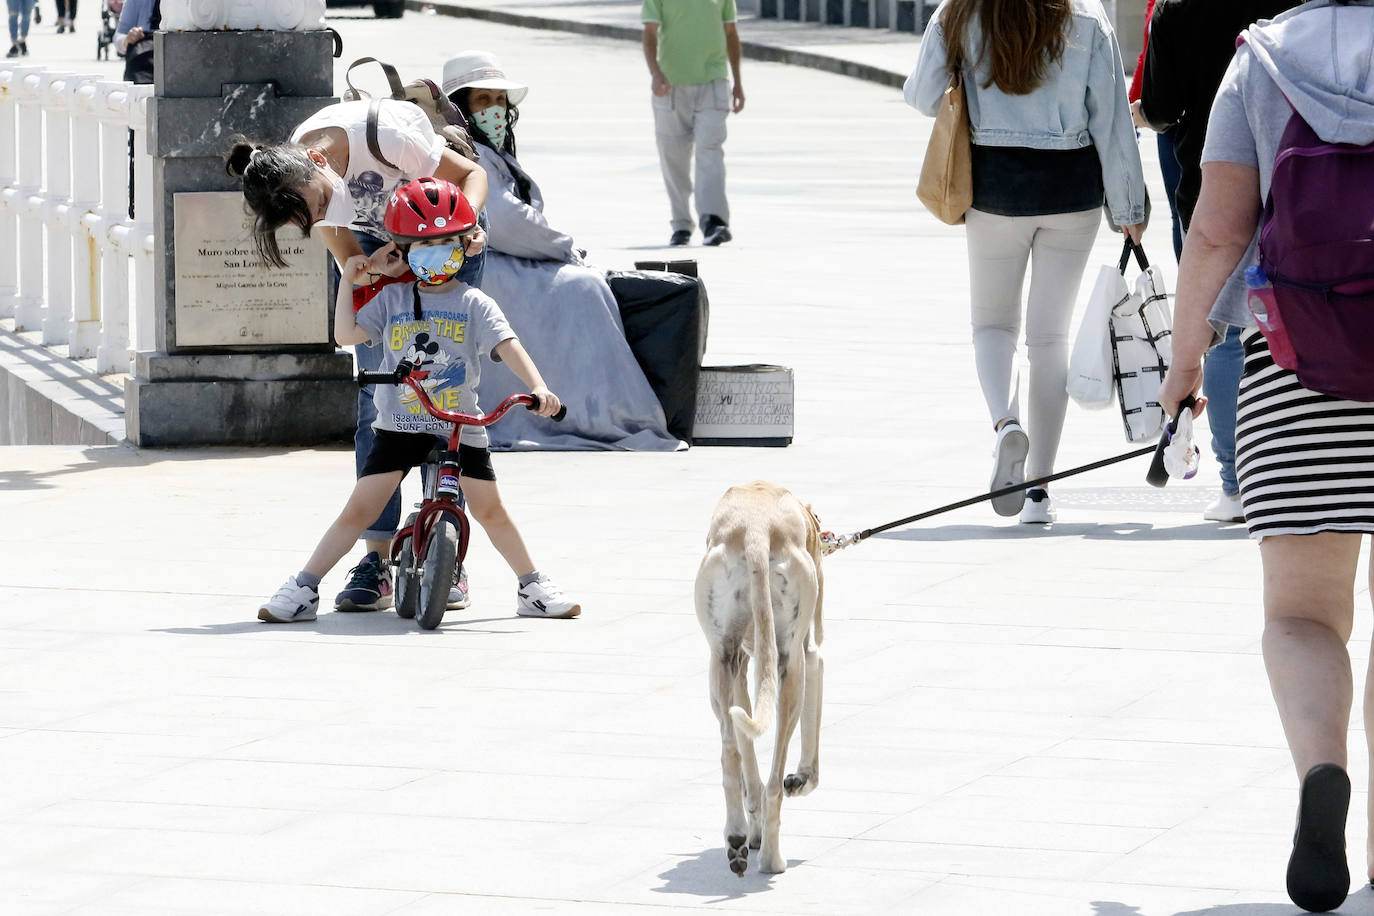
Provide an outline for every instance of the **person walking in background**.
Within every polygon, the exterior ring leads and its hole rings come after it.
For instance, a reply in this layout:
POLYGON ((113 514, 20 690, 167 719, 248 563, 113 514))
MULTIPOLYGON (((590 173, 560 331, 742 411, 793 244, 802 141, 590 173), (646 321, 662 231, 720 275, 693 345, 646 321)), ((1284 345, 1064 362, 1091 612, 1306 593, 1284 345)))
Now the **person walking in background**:
MULTIPOLYGON (((1369 181, 1350 187, 1284 185, 1284 197, 1272 197, 1277 156, 1287 131, 1300 118, 1322 144, 1374 145, 1374 3, 1313 0, 1267 23, 1248 28, 1215 98, 1201 156, 1202 184, 1180 266, 1171 363, 1158 400, 1172 416, 1202 385, 1204 352, 1224 327, 1248 325, 1237 421, 1237 467, 1249 533, 1258 541, 1263 574, 1263 658, 1300 785, 1297 828, 1286 878, 1292 901, 1311 911, 1327 911, 1340 905, 1350 889, 1344 826, 1351 789, 1345 768, 1354 682, 1347 642, 1353 627, 1354 590, 1363 533, 1374 533, 1374 405, 1310 390, 1295 373, 1276 364, 1267 341, 1249 320, 1242 272, 1253 263, 1252 240, 1270 201, 1289 226, 1337 215, 1344 198, 1367 208, 1369 181), (1315 219, 1298 211, 1315 206, 1315 219), (1303 206, 1287 204, 1291 192, 1303 206)), ((1364 694, 1365 736, 1374 753, 1374 677, 1369 677, 1364 694)), ((1374 834, 1369 835, 1367 875, 1374 879, 1374 834)), ((1331 241, 1295 238, 1309 252, 1331 241)), ((1290 246, 1284 269, 1303 267, 1290 246)), ((1369 310, 1357 291, 1345 307, 1369 310)), ((1343 243, 1346 251, 1369 246, 1365 238, 1343 243)), ((1285 311, 1290 327, 1304 313, 1285 311)), ((1370 824, 1374 826, 1374 794, 1370 793, 1370 824)), ((1288 301, 1304 294, 1287 286, 1288 301)), ((1350 344, 1352 348, 1374 346, 1367 339, 1350 344)), ((1204 399, 1193 412, 1214 406, 1204 399)), ((1357 220, 1339 222, 1342 233, 1357 220)))
MULTIPOLYGON (((906 102, 925 114, 934 116, 953 73, 962 73, 971 128, 973 201, 966 218, 975 364, 996 434, 991 488, 1000 489, 1052 473, 1067 406, 1068 328, 1083 271, 1098 228, 1104 193, 1113 220, 1138 242, 1144 230, 1146 203, 1142 169, 1128 106, 1124 73, 1116 37, 1098 0, 944 0, 934 15, 904 90, 906 102), (1028 424, 1023 430, 1012 375, 1022 314, 1021 297, 1028 260, 1032 268, 1025 320, 1030 371, 1028 424)), ((1049 523, 1055 518, 1048 493, 1041 487, 992 500, 994 511, 1004 516, 1020 515, 1022 523, 1049 523)))
MULTIPOLYGON (((113 41, 117 53, 124 57, 125 62, 123 79, 138 84, 152 84, 154 80, 153 69, 153 33, 159 29, 161 21, 160 0, 126 0, 119 17, 113 41)), ((75 0, 71 0, 74 9, 75 0)))
POLYGON ((78 0, 56 0, 57 22, 57 33, 75 32, 74 21, 76 16, 78 0))
POLYGON ((745 103, 740 71, 741 56, 734 0, 644 0, 642 10, 644 53, 652 79, 652 102, 660 164, 671 207, 671 247, 688 245, 693 229, 689 197, 694 198, 705 245, 714 246, 732 240, 725 188, 724 144, 727 114, 741 112, 745 103), (727 60, 734 86, 726 78, 727 60))
MULTIPOLYGON (((1160 0, 1154 7, 1139 79, 1142 83, 1137 110, 1141 121, 1159 132, 1162 170, 1167 142, 1178 165, 1177 210, 1184 234, 1190 224, 1202 182, 1201 157, 1212 102, 1235 51, 1237 34, 1254 22, 1269 19, 1298 4, 1299 0, 1160 0)), ((1232 327, 1208 353, 1203 391, 1212 406, 1208 412, 1212 450, 1220 471, 1221 493, 1202 513, 1207 520, 1238 523, 1244 520, 1235 468, 1236 397, 1244 358, 1239 327, 1232 327)))
MULTIPOLYGON (((1176 193, 1180 178, 1180 167, 1175 151, 1175 133, 1171 128, 1157 133, 1157 156, 1171 216, 1173 249, 1177 260, 1181 255, 1183 240, 1183 228, 1177 206, 1176 193)), ((1156 0, 1147 0, 1142 46, 1136 64, 1128 94, 1133 122, 1138 128, 1150 128, 1149 124, 1140 113, 1140 102, 1147 50, 1149 46, 1152 16, 1156 0)))
POLYGON ((30 16, 35 7, 35 0, 7 0, 9 20, 9 32, 11 40, 11 47, 7 53, 6 58, 14 58, 28 55, 27 39, 30 25, 30 16))
MULTIPOLYGON (((117 53, 124 58, 123 80, 136 84, 152 84, 154 80, 153 58, 154 54, 153 33, 159 29, 161 21, 160 0, 127 0, 120 13, 113 40, 117 53)), ((128 215, 130 220, 135 219, 135 203, 134 132, 131 128, 128 132, 129 164, 129 186, 128 215)), ((74 15, 76 0, 69 0, 74 15)))

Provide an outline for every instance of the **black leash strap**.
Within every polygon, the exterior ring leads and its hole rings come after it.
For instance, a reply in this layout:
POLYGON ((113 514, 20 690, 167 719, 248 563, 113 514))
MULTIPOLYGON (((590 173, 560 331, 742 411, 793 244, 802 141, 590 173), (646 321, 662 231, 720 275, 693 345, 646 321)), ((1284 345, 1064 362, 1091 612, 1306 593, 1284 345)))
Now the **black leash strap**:
POLYGON ((856 543, 876 534, 947 512, 973 505, 1005 495, 1021 491, 1153 453, 1157 447, 1153 444, 1120 455, 1100 460, 1074 468, 982 494, 881 525, 858 532, 850 543, 856 543))
MULTIPOLYGON (((944 513, 973 505, 999 497, 1032 488, 1153 453, 1154 457, 1146 479, 1152 486, 1163 487, 1169 478, 1163 459, 1164 451, 1177 427, 1178 419, 1177 415, 1166 424, 1158 443, 1025 482, 992 491, 848 535, 837 535, 828 531, 822 532, 821 539, 827 555, 860 542, 876 534, 944 513)), ((1180 403, 1180 411, 1191 408, 1196 401, 1191 394, 1180 403)))

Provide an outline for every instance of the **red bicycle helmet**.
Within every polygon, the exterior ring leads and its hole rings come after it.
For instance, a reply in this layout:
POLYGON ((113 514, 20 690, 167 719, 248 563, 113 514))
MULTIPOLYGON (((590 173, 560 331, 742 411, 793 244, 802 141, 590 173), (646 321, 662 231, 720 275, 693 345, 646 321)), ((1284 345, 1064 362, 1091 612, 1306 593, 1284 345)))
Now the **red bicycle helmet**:
POLYGON ((477 225, 477 218, 471 206, 458 187, 448 181, 433 177, 423 177, 399 186, 389 197, 382 226, 397 242, 412 242, 417 240, 450 236, 470 230, 477 225))

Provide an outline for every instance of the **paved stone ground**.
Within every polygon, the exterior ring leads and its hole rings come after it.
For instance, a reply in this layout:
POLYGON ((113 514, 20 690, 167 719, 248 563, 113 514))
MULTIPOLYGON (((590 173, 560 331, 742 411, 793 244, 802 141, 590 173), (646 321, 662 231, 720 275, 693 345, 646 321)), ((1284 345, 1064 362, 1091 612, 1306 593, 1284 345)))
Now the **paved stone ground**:
MULTIPOLYGON (((1142 458, 1055 487, 1061 522, 1045 530, 1022 528, 977 506, 876 538, 829 560, 822 786, 783 807, 785 875, 731 877, 723 860, 717 730, 706 701, 705 649, 691 610, 691 583, 711 505, 726 486, 763 476, 793 488, 837 531, 852 531, 984 490, 991 439, 969 358, 963 236, 920 211, 912 191, 929 127, 890 88, 798 68, 746 63, 749 103, 727 143, 736 243, 688 252, 700 259, 713 304, 709 364, 774 361, 797 369, 797 441, 787 449, 699 448, 676 454, 499 454, 501 484, 539 562, 580 596, 587 610, 574 622, 514 618, 511 577, 480 534, 472 550, 474 605, 429 634, 392 615, 324 615, 316 625, 271 628, 252 619, 256 603, 299 565, 351 485, 352 456, 342 449, 144 451, 42 447, 0 449, 0 774, 0 911, 27 914, 384 914, 649 912, 1015 914, 1107 916, 1277 916, 1293 912, 1282 887, 1296 788, 1258 653, 1258 553, 1240 529, 1201 522, 1216 473, 1160 491, 1144 486, 1142 458), (853 134, 827 127, 843 111, 853 134)), ((335 19, 349 46, 434 74, 451 51, 487 46, 532 87, 519 129, 522 157, 550 201, 548 213, 609 268, 661 253, 669 229, 653 151, 643 62, 634 44, 440 17, 374 23, 367 13, 335 19)), ((1114 416, 1071 410, 1060 456, 1063 468, 1127 450, 1114 416)), ((1353 875, 1362 876, 1367 767, 1357 751, 1349 839, 1353 875)), ((1352 651, 1369 652, 1369 613, 1360 611, 1352 651)), ((1374 895, 1363 889, 1340 912, 1374 914, 1374 895)), ((1163 258, 1168 234, 1161 220, 1146 241, 1163 258)), ((1104 231, 1093 263, 1111 260, 1116 241, 1104 231)), ((344 583, 342 568, 324 581, 327 596, 344 583)), ((1148 178, 1162 200, 1148 142, 1148 178)))

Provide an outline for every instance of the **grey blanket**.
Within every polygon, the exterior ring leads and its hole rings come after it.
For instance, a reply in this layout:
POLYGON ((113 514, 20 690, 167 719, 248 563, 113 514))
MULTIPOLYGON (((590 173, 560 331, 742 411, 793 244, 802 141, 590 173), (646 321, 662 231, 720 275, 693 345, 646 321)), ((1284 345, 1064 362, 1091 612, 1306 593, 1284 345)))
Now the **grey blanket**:
MULTIPOLYGON (((550 227, 542 212, 543 201, 537 185, 529 178, 530 203, 517 194, 515 176, 519 163, 484 146, 478 148, 490 185, 486 206, 490 227, 482 289, 497 302, 549 386, 567 405, 568 417, 558 424, 523 410, 514 411, 488 429, 492 450, 674 450, 686 446, 667 432, 663 411, 626 342, 617 305, 601 271, 585 264, 569 236, 550 227)), ((489 410, 507 395, 527 389, 506 366, 484 359, 481 370, 482 407, 489 410)))

